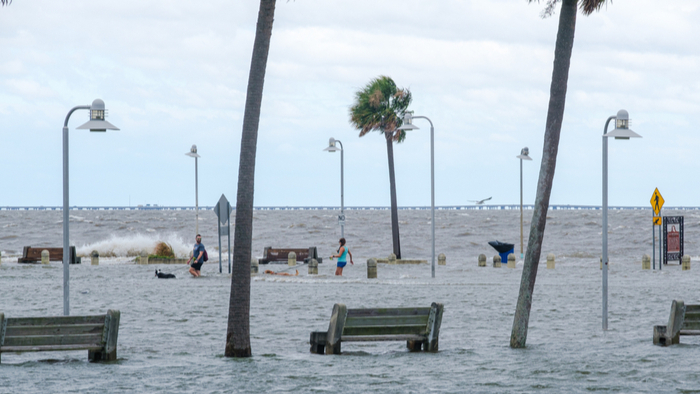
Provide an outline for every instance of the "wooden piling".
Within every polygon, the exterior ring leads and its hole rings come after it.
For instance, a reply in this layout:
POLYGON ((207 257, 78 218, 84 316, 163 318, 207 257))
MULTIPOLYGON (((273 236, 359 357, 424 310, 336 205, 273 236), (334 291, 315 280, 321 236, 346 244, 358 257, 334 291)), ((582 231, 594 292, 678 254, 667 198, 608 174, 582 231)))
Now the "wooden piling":
POLYGON ((99 255, 98 251, 94 250, 91 253, 91 265, 99 265, 99 255))
POLYGON ((375 259, 371 258, 367 260, 367 278, 377 278, 377 263, 375 259))
POLYGON ((41 253, 41 261, 42 265, 48 265, 50 261, 50 253, 48 250, 44 249, 41 253))
POLYGON ((651 267, 651 259, 649 255, 645 254, 644 254, 642 258, 642 269, 645 270, 649 270, 651 267))
POLYGON ((251 261, 251 266, 250 268, 251 276, 256 276, 259 272, 259 263, 257 258, 252 258, 251 261))
POLYGON ((288 253, 288 266, 296 266, 296 253, 293 251, 288 253))
POLYGON ((550 252, 547 256, 546 267, 548 269, 555 269, 555 255, 551 253, 550 252))
POLYGON ((485 254, 480 254, 478 257, 478 266, 481 267, 486 267, 486 261, 487 259, 485 254))
POLYGON ((445 254, 441 253, 438 256, 438 265, 446 265, 446 258, 445 254))
POLYGON ((514 253, 510 253, 508 256, 507 267, 512 269, 516 268, 516 260, 515 255, 514 253))
POLYGON ((501 268, 502 266, 501 258, 500 255, 495 255, 493 258, 493 267, 496 268, 501 268))
POLYGON ((682 258, 681 262, 682 268, 683 271, 690 270, 691 266, 691 257, 688 255, 683 255, 682 258))
POLYGON ((308 264, 308 274, 311 275, 317 275, 318 273, 318 261, 315 259, 311 259, 308 264))

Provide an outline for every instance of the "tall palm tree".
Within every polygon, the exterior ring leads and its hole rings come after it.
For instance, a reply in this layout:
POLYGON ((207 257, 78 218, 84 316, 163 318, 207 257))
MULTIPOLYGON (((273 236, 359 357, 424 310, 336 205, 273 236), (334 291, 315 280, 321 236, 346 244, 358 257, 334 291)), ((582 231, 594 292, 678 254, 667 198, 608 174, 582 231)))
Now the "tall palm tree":
MULTIPOLYGON (((510 341, 510 346, 514 348, 521 348, 525 347, 533 293, 544 234, 549 201, 556 164, 557 153, 565 105, 569 69, 573 46, 577 11, 577 5, 585 16, 600 8, 606 0, 548 0, 542 17, 551 16, 557 3, 562 2, 558 27, 547 117, 542 158, 536 197, 525 259, 510 341)), ((529 4, 536 0, 528 0, 529 4)))
POLYGON ((276 0, 261 0, 257 24, 248 84, 241 140, 235 222, 234 249, 228 321, 225 350, 225 357, 251 357, 249 317, 250 313, 250 270, 252 239, 255 162, 258 130, 265 72, 270 44, 276 0))
POLYGON ((383 134, 386 142, 389 168, 393 251, 397 258, 401 259, 399 231, 395 177, 394 173, 393 142, 401 143, 405 138, 405 131, 396 129, 402 124, 402 118, 412 99, 410 91, 406 89, 398 89, 395 83, 389 76, 380 76, 370 81, 362 90, 356 92, 355 104, 350 108, 350 123, 360 131, 360 138, 369 132, 375 130, 383 134))

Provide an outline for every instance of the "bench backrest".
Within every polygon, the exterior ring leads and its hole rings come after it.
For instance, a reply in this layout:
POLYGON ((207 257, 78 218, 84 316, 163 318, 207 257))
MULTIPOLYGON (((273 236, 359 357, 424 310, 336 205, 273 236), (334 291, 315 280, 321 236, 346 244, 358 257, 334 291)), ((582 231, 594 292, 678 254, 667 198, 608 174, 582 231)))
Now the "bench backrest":
MULTIPOLYGON (((63 247, 39 247, 33 248, 30 246, 25 246, 23 249, 23 254, 19 261, 20 262, 37 262, 41 261, 41 254, 43 250, 49 250, 49 261, 62 261, 63 257, 63 247)), ((75 246, 70 246, 70 251, 69 258, 71 263, 74 263, 76 254, 75 250, 75 246)))
POLYGON ((700 330, 700 305, 685 305, 685 312, 682 326, 680 330, 687 330, 696 331, 700 330))
POLYGON ((426 335, 428 331, 428 324, 430 313, 430 307, 423 308, 389 308, 367 309, 347 309, 347 313, 343 330, 341 335, 360 336, 391 335, 413 334, 416 335, 426 335))
POLYGON ((295 248, 279 248, 265 247, 262 260, 266 262, 273 261, 288 261, 288 254, 292 252, 296 253, 296 261, 304 261, 309 258, 316 259, 318 258, 317 251, 317 247, 310 247, 305 249, 295 248))
POLYGON ((6 318, 0 311, 0 352, 14 352, 60 350, 73 350, 86 349, 93 353, 90 360, 115 360, 120 319, 120 311, 109 309, 106 315, 42 317, 6 318))
POLYGON ((0 328, 0 347, 46 347, 66 345, 82 345, 99 347, 105 343, 105 329, 106 315, 97 315, 93 316, 75 316, 41 317, 9 318, 4 319, 0 328))

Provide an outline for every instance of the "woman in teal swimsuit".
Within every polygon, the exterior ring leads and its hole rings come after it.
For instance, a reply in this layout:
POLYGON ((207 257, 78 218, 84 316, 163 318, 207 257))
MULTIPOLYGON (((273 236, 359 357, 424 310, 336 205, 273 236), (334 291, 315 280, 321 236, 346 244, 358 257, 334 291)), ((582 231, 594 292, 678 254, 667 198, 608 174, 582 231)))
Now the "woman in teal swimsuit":
POLYGON ((335 273, 336 276, 342 276, 343 269, 347 263, 347 255, 351 256, 350 257, 350 264, 354 265, 352 254, 346 246, 345 247, 346 241, 344 237, 339 240, 340 246, 336 255, 331 256, 331 261, 334 257, 338 257, 337 266, 335 273))

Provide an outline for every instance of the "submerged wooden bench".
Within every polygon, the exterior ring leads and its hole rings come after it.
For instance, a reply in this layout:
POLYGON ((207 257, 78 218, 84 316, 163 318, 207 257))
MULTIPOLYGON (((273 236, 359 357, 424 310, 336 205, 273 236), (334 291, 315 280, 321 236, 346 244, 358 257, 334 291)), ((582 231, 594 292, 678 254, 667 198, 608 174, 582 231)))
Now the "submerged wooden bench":
MULTIPOLYGON (((36 263, 41 262, 41 252, 45 250, 49 251, 49 261, 62 261, 63 257, 63 247, 39 247, 33 248, 30 246, 24 246, 22 257, 18 258, 18 263, 36 263)), ((81 259, 76 254, 75 246, 70 246, 69 255, 69 260, 70 264, 81 264, 81 259)))
POLYGON ((314 246, 305 249, 285 248, 279 248, 265 247, 262 258, 258 260, 259 264, 267 264, 271 262, 283 263, 287 263, 289 253, 294 252, 296 255, 296 261, 300 262, 307 263, 312 259, 316 259, 319 264, 322 263, 322 258, 318 258, 317 248, 314 246))
POLYGON ((681 300, 672 300, 671 312, 667 326, 654 326, 653 341, 655 345, 667 346, 679 343, 680 335, 700 335, 700 304, 696 305, 687 305, 681 300))
POLYGON ((108 310, 107 315, 42 317, 6 318, 0 311, 0 356, 4 353, 15 353, 28 352, 88 350, 88 360, 93 361, 112 361, 117 359, 117 343, 120 315, 119 310, 108 310))
POLYGON ((407 341, 407 346, 410 351, 420 351, 422 346, 424 351, 438 352, 438 340, 443 311, 443 305, 439 303, 432 303, 431 307, 417 308, 387 308, 365 309, 347 309, 344 304, 335 304, 333 310, 328 330, 320 332, 312 332, 310 338, 310 352, 320 354, 341 354, 341 342, 376 341, 407 341))

